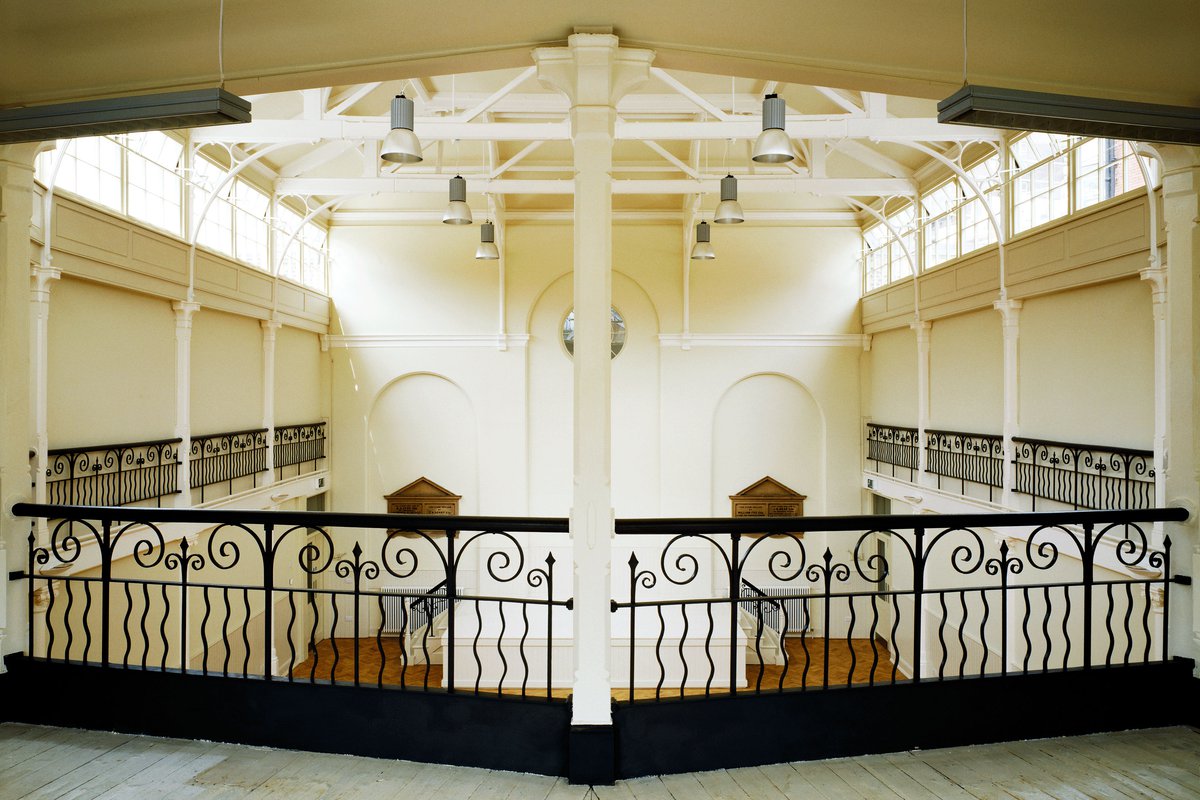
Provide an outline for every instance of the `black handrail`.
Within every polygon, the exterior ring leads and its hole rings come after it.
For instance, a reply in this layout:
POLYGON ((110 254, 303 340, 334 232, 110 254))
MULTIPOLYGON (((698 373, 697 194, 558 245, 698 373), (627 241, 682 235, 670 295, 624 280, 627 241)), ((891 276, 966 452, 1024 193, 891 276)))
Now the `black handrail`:
POLYGON ((75 506, 28 503, 17 503, 12 506, 12 513, 18 516, 101 521, 228 524, 237 523, 324 527, 402 528, 406 530, 467 531, 500 530, 511 532, 567 532, 568 518, 543 518, 488 516, 448 516, 350 512, 240 510, 236 509, 165 509, 130 507, 75 506))
POLYGON ((1034 527, 1092 524, 1096 525, 1167 521, 1180 522, 1188 520, 1188 511, 1180 506, 1141 510, 1119 510, 936 514, 849 516, 824 516, 781 518, 689 518, 667 519, 616 519, 616 533, 623 535, 657 535, 686 533, 778 533, 818 531, 849 531, 910 529, 920 527, 943 529, 985 527, 1034 527))

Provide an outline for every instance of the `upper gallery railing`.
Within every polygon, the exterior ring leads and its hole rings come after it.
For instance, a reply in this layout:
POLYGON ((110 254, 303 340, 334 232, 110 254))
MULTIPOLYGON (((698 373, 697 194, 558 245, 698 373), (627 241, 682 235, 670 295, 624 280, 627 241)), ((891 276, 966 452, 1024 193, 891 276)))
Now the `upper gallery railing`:
MULTIPOLYGON (((1014 437, 1013 493, 1030 496, 1030 510, 1037 510, 1039 498, 1076 509, 1149 509, 1155 504, 1155 473, 1153 451, 1014 437)), ((1000 435, 927 429, 925 445, 926 473, 936 476, 938 489, 947 488, 946 481, 957 481, 959 493, 966 495, 969 483, 987 487, 987 500, 995 502, 997 491, 1003 487, 1004 465, 1004 439, 1000 435)), ((866 460, 878 471, 890 470, 890 474, 897 477, 897 468, 908 471, 908 480, 913 481, 918 471, 917 429, 868 423, 866 460)))
POLYGON ((163 497, 179 493, 178 476, 180 438, 152 441, 49 450, 46 471, 47 500, 52 504, 73 505, 121 505, 155 499, 160 505, 163 497))
POLYGON ((557 587, 554 555, 531 563, 517 532, 566 533, 566 519, 545 519, 191 509, 106 508, 16 504, 15 514, 52 520, 47 542, 28 537, 29 623, 35 659, 81 662, 112 668, 172 671, 294 682, 372 684, 380 688, 484 692, 551 699, 553 685, 570 685, 570 661, 555 664, 554 632, 571 630, 570 580, 557 587), (462 579, 479 564, 474 587, 462 579))
POLYGON ((304 424, 276 427, 274 431, 274 454, 273 461, 277 480, 282 480, 285 467, 295 466, 294 475, 303 474, 304 464, 311 464, 312 469, 316 469, 316 462, 325 458, 326 422, 304 424))
MULTIPOLYGON (((164 497, 179 493, 180 438, 151 441, 53 449, 47 452, 46 483, 48 504, 118 506, 153 501, 160 506, 164 497)), ((267 429, 199 435, 192 438, 189 455, 191 488, 198 489, 201 502, 207 499, 206 487, 224 483, 228 493, 233 493, 236 479, 250 477, 252 485, 257 486, 259 473, 267 468, 267 429)), ((316 470, 319 461, 325 458, 326 422, 276 427, 274 434, 274 466, 277 480, 316 470)))

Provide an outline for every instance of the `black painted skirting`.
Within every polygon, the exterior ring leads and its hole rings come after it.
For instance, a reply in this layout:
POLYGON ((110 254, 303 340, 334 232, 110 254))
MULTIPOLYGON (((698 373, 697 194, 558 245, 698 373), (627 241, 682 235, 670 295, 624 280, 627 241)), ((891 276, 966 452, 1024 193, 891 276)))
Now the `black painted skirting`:
POLYGON ((989 677, 870 687, 866 686, 754 696, 700 698, 617 706, 613 714, 617 735, 617 774, 622 778, 959 745, 974 744, 1200 722, 1195 705, 1184 700, 1197 694, 1191 659, 1164 663, 1006 677, 989 677))
POLYGON ((564 701, 526 700, 494 696, 415 692, 363 687, 241 679, 36 661, 18 655, 7 657, 0 712, 13 721, 166 736, 529 772, 555 776, 566 775, 570 706, 564 701))
POLYGON ((1193 661, 1026 675, 730 697, 691 698, 614 706, 614 726, 570 726, 570 704, 483 695, 407 692, 390 689, 240 679, 37 661, 16 654, 5 659, 10 673, 0 676, 0 719, 25 722, 529 772, 568 777, 576 783, 611 783, 613 779, 865 754, 1178 724, 1200 725, 1200 681, 1192 677, 1193 661))

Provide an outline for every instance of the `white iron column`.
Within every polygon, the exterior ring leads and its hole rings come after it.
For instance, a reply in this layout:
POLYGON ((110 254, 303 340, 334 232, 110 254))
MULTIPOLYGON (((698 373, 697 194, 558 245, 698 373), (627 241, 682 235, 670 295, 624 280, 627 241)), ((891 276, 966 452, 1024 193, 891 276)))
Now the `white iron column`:
POLYGON ((607 34, 572 34, 566 48, 540 48, 534 51, 539 79, 569 96, 575 173, 574 200, 574 486, 570 522, 574 568, 574 641, 573 724, 586 726, 611 725, 610 620, 613 514, 611 494, 611 321, 612 154, 617 99, 628 90, 647 79, 653 55, 650 51, 619 49, 617 37, 607 34))
POLYGON ((179 494, 176 499, 176 507, 189 507, 191 502, 190 452, 191 448, 190 401, 190 363, 193 316, 200 309, 199 303, 180 301, 173 304, 176 315, 175 344, 175 406, 176 410, 175 436, 181 440, 178 455, 180 462, 178 473, 179 494))
MULTIPOLYGON (((30 530, 29 520, 11 516, 12 503, 31 500, 29 448, 33 431, 30 410, 30 324, 29 279, 32 255, 29 231, 33 209, 33 166, 37 145, 0 146, 0 374, 3 378, 0 382, 0 654, 28 647, 27 617, 28 582, 8 580, 9 571, 26 569, 27 540, 30 530)), ((5 670, 0 660, 0 673, 5 670)))
POLYGON ((1002 299, 994 302, 993 307, 1001 314, 1003 339, 1003 416, 1002 429, 1004 460, 1002 476, 1002 505, 1012 509, 1016 470, 1015 463, 1016 448, 1013 439, 1019 432, 1019 313, 1023 303, 1019 300, 1002 299))
MULTIPOLYGON (((1200 576, 1200 539, 1198 521, 1200 506, 1200 463, 1196 456, 1200 443, 1197 360, 1200 356, 1200 247, 1200 147, 1162 146, 1160 150, 1164 166, 1163 195, 1164 220, 1166 228, 1167 265, 1168 407, 1165 456, 1165 488, 1167 505, 1186 507, 1191 515, 1187 522, 1169 524, 1166 531, 1173 541, 1172 570, 1175 574, 1200 576)), ((1172 585, 1169 605, 1171 654, 1195 658, 1200 652, 1200 594, 1191 586, 1172 585)))
POLYGON ((923 484, 927 467, 926 434, 930 416, 930 334, 931 324, 927 321, 912 322, 910 326, 915 332, 917 348, 917 435, 918 475, 917 482, 919 486, 923 484))
MULTIPOLYGON (((61 278, 61 270, 51 267, 38 266, 32 268, 31 277, 31 379, 33 386, 33 399, 32 410, 34 426, 33 444, 34 456, 34 499, 38 504, 47 502, 46 473, 48 461, 48 327, 50 307, 50 282, 61 278)), ((38 535, 40 540, 45 540, 47 533, 45 520, 38 520, 38 535)))
POLYGON ((267 453, 263 485, 269 485, 274 482, 275 452, 274 448, 275 432, 274 414, 275 366, 275 355, 277 332, 282 324, 277 320, 262 320, 261 324, 263 333, 262 338, 263 355, 262 366, 263 405, 262 410, 262 425, 266 430, 267 453))

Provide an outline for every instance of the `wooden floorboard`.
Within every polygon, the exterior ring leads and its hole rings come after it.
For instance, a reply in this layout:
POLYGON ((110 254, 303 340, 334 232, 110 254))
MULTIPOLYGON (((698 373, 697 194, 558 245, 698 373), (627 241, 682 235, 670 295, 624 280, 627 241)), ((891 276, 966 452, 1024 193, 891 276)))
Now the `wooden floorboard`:
POLYGON ((1200 796, 1200 730, 1182 727, 891 754, 641 778, 602 787, 571 786, 562 778, 396 761, 4 723, 0 727, 0 800, 431 800, 898 800, 1197 800, 1200 796))
MULTIPOLYGON (((372 638, 359 639, 358 682, 363 685, 442 689, 443 671, 441 663, 410 665, 403 659, 399 643, 395 638, 385 639, 381 644, 372 638)), ((785 641, 788 665, 747 664, 746 677, 750 689, 772 690, 822 687, 825 683, 825 643, 823 639, 804 639, 792 637, 785 641)), ((829 686, 891 682, 894 671, 896 681, 908 680, 903 674, 895 671, 884 646, 866 639, 835 639, 828 642, 829 686)), ((302 682, 312 680, 351 683, 355 682, 354 639, 322 639, 308 657, 291 671, 291 679, 302 682)), ((655 688, 635 688, 634 699, 704 694, 704 687, 681 689, 666 684, 659 693, 655 688)), ((521 665, 514 664, 501 691, 505 694, 521 694, 521 665)), ((630 697, 628 688, 614 687, 613 699, 626 700, 630 697)), ((569 687, 552 690, 553 696, 563 698, 570 694, 569 687)), ((545 696, 545 689, 525 688, 529 695, 545 696)), ((480 687, 481 692, 497 692, 495 688, 480 687)), ((456 688, 474 690, 473 684, 456 688)), ((723 687, 714 686, 712 691, 723 692, 723 687)))

